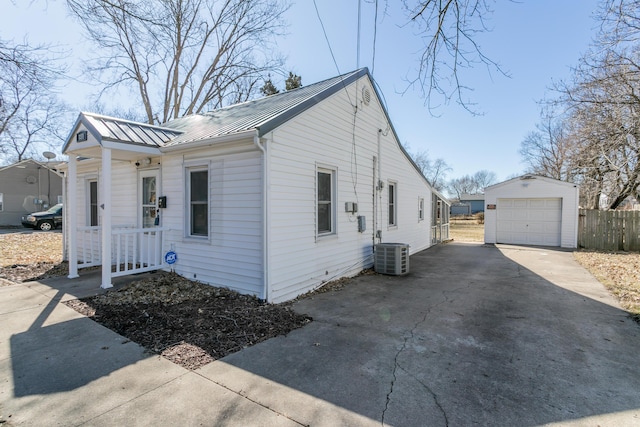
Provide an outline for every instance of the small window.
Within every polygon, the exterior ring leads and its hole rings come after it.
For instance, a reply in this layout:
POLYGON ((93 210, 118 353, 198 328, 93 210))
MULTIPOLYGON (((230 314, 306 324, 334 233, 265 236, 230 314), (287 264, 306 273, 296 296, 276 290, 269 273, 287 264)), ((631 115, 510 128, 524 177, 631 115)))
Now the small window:
POLYGON ((335 233, 335 171, 326 169, 317 169, 317 233, 320 235, 335 233))
POLYGON ((0 193, 0 211, 1 213, 4 209, 3 208, 4 203, 3 205, 3 193, 0 193))
POLYGON ((204 237, 208 237, 209 233, 208 215, 209 209, 209 175, 207 169, 190 169, 188 172, 188 187, 187 191, 189 204, 189 226, 188 228, 190 236, 204 237))
POLYGON ((388 185, 388 222, 389 226, 397 226, 397 184, 390 182, 388 185))
POLYGON ((424 198, 419 198, 418 218, 420 222, 421 221, 424 220, 424 198))
POLYGON ((98 226, 98 185, 97 181, 93 180, 94 181, 89 181, 88 185, 89 213, 89 226, 98 226))

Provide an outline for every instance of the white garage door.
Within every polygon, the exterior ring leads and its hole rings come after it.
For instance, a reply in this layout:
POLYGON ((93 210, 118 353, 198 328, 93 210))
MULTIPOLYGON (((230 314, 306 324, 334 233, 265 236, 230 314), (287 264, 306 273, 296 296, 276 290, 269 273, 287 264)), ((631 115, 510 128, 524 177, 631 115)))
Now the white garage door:
POLYGON ((497 243, 533 245, 552 246, 561 246, 561 221, 562 205, 561 198, 531 198, 529 199, 497 199, 497 243))

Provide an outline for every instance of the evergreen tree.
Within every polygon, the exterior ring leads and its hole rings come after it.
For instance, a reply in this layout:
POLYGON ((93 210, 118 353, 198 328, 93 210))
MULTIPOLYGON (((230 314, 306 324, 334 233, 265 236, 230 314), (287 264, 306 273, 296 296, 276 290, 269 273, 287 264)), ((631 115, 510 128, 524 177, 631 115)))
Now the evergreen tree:
POLYGON ((278 94, 279 90, 275 87, 270 78, 268 78, 261 89, 261 93, 265 96, 269 96, 271 95, 278 94))
POLYGON ((289 77, 286 79, 285 84, 285 90, 287 91, 292 90, 298 88, 302 86, 301 80, 301 76, 296 75, 291 72, 289 72, 289 77))

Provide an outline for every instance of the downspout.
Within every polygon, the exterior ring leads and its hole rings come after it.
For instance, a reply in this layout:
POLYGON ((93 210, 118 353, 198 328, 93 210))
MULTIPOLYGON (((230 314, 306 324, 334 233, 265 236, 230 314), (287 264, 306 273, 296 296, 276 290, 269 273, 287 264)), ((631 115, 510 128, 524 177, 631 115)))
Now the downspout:
POLYGON ((262 233, 262 252, 263 274, 263 294, 262 298, 264 301, 269 302, 269 278, 267 262, 268 264, 268 229, 267 188, 267 155, 265 147, 260 142, 258 130, 256 130, 253 140, 254 144, 262 153, 262 182, 263 186, 262 195, 262 207, 263 211, 262 218, 262 224, 263 228, 262 233))
POLYGON ((63 215, 62 222, 63 220, 62 231, 62 251, 63 261, 68 261, 68 245, 67 241, 68 237, 67 228, 69 222, 68 219, 69 213, 68 215, 67 196, 67 188, 66 190, 67 182, 67 174, 63 174, 61 182, 62 182, 62 191, 63 211, 63 215))
POLYGON ((378 128, 377 137, 377 158, 378 176, 377 187, 379 203, 378 204, 375 215, 376 215, 376 223, 375 238, 377 238, 379 243, 381 243, 382 239, 381 229, 377 229, 379 228, 383 221, 383 214, 380 215, 380 221, 377 221, 378 209, 382 212, 382 195, 383 185, 381 169, 382 162, 381 151, 381 135, 383 135, 383 130, 378 128))

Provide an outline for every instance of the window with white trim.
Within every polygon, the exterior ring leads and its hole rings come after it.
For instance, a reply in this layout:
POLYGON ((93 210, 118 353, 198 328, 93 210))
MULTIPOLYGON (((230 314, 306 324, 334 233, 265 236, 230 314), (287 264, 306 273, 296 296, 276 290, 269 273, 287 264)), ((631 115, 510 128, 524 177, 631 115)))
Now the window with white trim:
POLYGON ((390 226, 397 226, 397 183, 393 182, 388 182, 388 224, 390 226))
POLYGON ((189 215, 187 221, 188 236, 197 237, 209 237, 209 172, 207 167, 187 168, 187 192, 188 209, 189 215))
POLYGON ((419 198, 418 218, 419 222, 420 221, 424 220, 424 198, 419 198))
POLYGON ((335 227, 335 195, 336 191, 335 184, 335 170, 323 168, 317 168, 317 175, 316 183, 317 193, 317 235, 324 235, 333 234, 336 232, 335 227))
POLYGON ((4 203, 3 205, 3 193, 0 193, 0 211, 1 213, 4 209, 3 208, 4 203))

